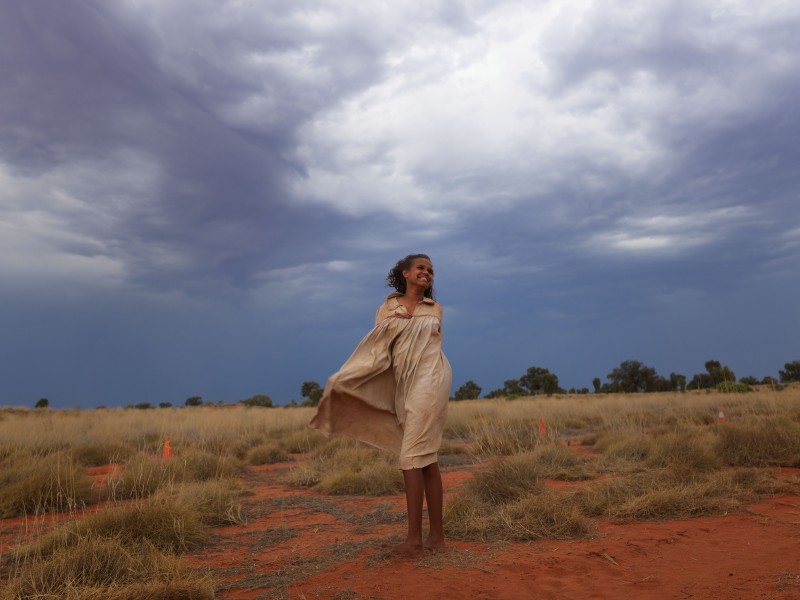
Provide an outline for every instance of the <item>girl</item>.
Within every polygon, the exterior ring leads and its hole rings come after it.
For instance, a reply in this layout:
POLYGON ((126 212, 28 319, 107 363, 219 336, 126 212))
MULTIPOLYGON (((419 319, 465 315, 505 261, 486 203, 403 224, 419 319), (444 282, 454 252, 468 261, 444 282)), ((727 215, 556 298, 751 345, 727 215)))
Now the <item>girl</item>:
POLYGON ((424 549, 439 550, 445 547, 442 519, 443 490, 437 455, 441 443, 452 379, 451 367, 443 353, 441 329, 442 308, 434 299, 433 289, 434 271, 429 256, 422 254, 412 254, 397 262, 387 275, 387 285, 396 289, 377 310, 375 326, 366 336, 340 370, 328 380, 316 415, 310 424, 327 434, 342 434, 397 454, 404 479, 408 514, 408 532, 406 540, 395 550, 403 556, 416 556, 424 549), (423 546, 422 517, 423 499, 428 503, 429 534, 423 546))

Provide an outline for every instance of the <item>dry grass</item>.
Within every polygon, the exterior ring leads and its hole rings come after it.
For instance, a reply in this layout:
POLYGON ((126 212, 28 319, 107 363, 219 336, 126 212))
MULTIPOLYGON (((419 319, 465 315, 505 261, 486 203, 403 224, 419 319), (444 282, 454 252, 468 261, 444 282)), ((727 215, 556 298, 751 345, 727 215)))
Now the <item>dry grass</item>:
POLYGON ((717 429, 718 441, 717 450, 725 464, 736 466, 779 466, 800 467, 800 423, 785 416, 763 419, 751 419, 746 422, 727 423, 717 429))
POLYGON ((0 519, 22 515, 39 515, 48 513, 75 510, 97 500, 97 494, 92 490, 91 483, 84 469, 66 452, 58 452, 45 456, 34 456, 29 451, 18 450, 8 453, 0 462, 0 519))
POLYGON ((161 488, 187 482, 200 482, 234 477, 238 471, 237 463, 231 456, 223 456, 200 450, 189 450, 177 455, 168 461, 147 453, 139 453, 125 462, 123 470, 107 480, 108 497, 116 499, 137 498, 147 498, 161 488))
POLYGON ((0 599, 25 598, 214 598, 214 587, 212 579, 182 567, 176 555, 188 549, 200 546, 209 539, 208 526, 241 522, 241 508, 238 501, 242 488, 238 481, 221 481, 187 484, 163 491, 148 500, 124 507, 109 507, 99 512, 68 522, 33 541, 13 549, 13 562, 4 569, 10 573, 9 582, 0 595, 0 599))
POLYGON ((19 556, 49 556, 60 548, 69 547, 75 542, 88 537, 113 538, 125 544, 134 544, 144 541, 161 550, 176 552, 198 547, 208 539, 207 526, 241 522, 241 509, 238 499, 242 492, 241 484, 234 481, 220 481, 178 487, 147 500, 123 507, 110 506, 96 513, 70 521, 30 543, 16 548, 14 553, 19 556))
POLYGON ((716 394, 662 394, 607 397, 579 398, 526 401, 479 401, 453 417, 446 432, 449 439, 472 445, 474 453, 486 456, 511 453, 509 457, 490 461, 447 500, 446 519, 448 534, 456 538, 480 540, 533 539, 540 537, 578 537, 592 534, 590 518, 637 519, 684 518, 738 511, 763 496, 793 489, 789 482, 777 479, 771 471, 754 468, 722 468, 727 464, 735 467, 800 466, 800 388, 783 395, 769 392, 750 395, 725 395, 725 410, 729 422, 717 423, 719 399, 716 394), (557 441, 562 434, 578 437, 594 444, 601 458, 587 463, 557 441), (589 479, 597 470, 606 477, 580 487, 579 491, 561 492, 546 489, 543 478, 589 479), (548 423, 548 437, 537 436, 539 416, 548 423))
POLYGON ((59 548, 47 557, 27 564, 0 592, 0 600, 39 598, 95 600, 126 599, 214 599, 214 585, 210 578, 184 568, 175 556, 163 552, 147 542, 123 543, 120 539, 86 536, 76 539, 73 544, 59 548))
POLYGON ((598 438, 595 448, 603 455, 601 467, 604 472, 619 473, 646 469, 667 467, 671 465, 683 465, 702 471, 714 470, 722 467, 722 461, 716 449, 717 438, 714 431, 707 427, 690 425, 682 430, 656 430, 646 434, 635 431, 622 431, 604 434, 598 438))
POLYGON ((713 472, 698 471, 686 466, 675 465, 664 469, 654 469, 622 477, 604 480, 592 484, 575 494, 575 501, 585 514, 616 519, 663 519, 695 517, 741 510, 746 503, 757 500, 760 496, 790 490, 790 486, 778 480, 771 472, 753 469, 741 469, 713 472))
POLYGON ((246 454, 245 459, 247 463, 254 466, 258 465, 271 464, 288 461, 290 456, 275 442, 266 442, 250 449, 246 454))
MULTIPOLYGON (((323 494, 394 494, 402 491, 402 479, 393 457, 345 439, 328 439, 307 427, 312 409, 200 408, 195 409, 74 411, 0 411, 0 511, 4 514, 42 515, 54 511, 77 510, 94 500, 84 466, 124 462, 125 470, 109 482, 110 498, 135 498, 136 502, 73 520, 6 555, 5 572, 11 576, 0 598, 213 598, 212 582, 182 567, 176 554, 207 542, 211 526, 242 521, 234 480, 242 460, 254 465, 286 459, 287 454, 310 454, 308 460, 298 461, 286 480, 293 485, 311 487, 323 494), (170 462, 159 459, 165 435, 171 436, 174 457, 170 462)), ((768 469, 773 466, 800 466, 800 386, 790 386, 779 393, 763 389, 751 394, 709 393, 581 396, 463 402, 452 404, 441 454, 467 461, 474 457, 491 459, 446 500, 446 529, 451 538, 489 541, 585 537, 593 534, 592 518, 635 519, 683 518, 738 510, 762 496, 791 489, 768 469), (594 444, 599 457, 585 460, 559 441, 567 438, 594 444), (604 478, 557 491, 544 486, 544 479, 585 480, 601 472, 604 478), (729 422, 717 423, 716 414, 721 402, 729 422), (547 423, 548 436, 539 434, 539 418, 547 423)), ((369 515, 370 522, 394 522, 403 515, 384 511, 369 515)), ((337 516, 335 503, 330 501, 323 510, 337 516)), ((323 500, 315 495, 303 501, 323 500)))
MULTIPOLYGON (((87 411, 73 410, 5 410, 0 421, 0 439, 5 447, 22 448, 41 455, 84 445, 129 446, 136 450, 157 453, 160 449, 166 436, 170 436, 175 455, 190 449, 199 449, 215 454, 233 457, 244 454, 250 446, 242 447, 243 440, 248 441, 254 446, 262 442, 284 438, 300 452, 309 451, 323 436, 306 427, 313 414, 313 408, 282 409, 266 409, 237 406, 229 408, 202 407, 149 410, 117 409, 87 411)), ((296 451, 283 448, 288 452, 296 451)))
POLYGON ((587 461, 568 448, 560 444, 550 443, 539 446, 533 453, 533 458, 536 462, 541 477, 567 481, 574 481, 590 479, 595 475, 595 470, 587 461))
POLYGON ((293 454, 306 453, 311 452, 327 443, 327 438, 318 431, 307 427, 300 427, 289 430, 280 430, 273 433, 271 437, 285 452, 293 454))
POLYGON ((286 480, 289 485, 300 487, 311 487, 322 493, 336 495, 381 495, 397 493, 403 489, 403 480, 395 458, 384 452, 345 438, 336 437, 328 440, 326 444, 316 449, 310 458, 300 466, 292 470, 286 480))
POLYGON ((556 454, 539 451, 501 459, 494 459, 486 468, 479 471, 469 480, 448 500, 445 511, 445 523, 447 534, 457 539, 471 539, 485 541, 510 540, 530 540, 544 538, 567 539, 591 535, 593 527, 588 519, 583 516, 574 504, 569 502, 570 495, 545 488, 542 479, 555 466, 560 469, 560 461, 546 462, 556 454))
POLYGON ((566 501, 569 494, 540 488, 507 502, 497 504, 491 501, 482 501, 478 495, 474 495, 468 490, 458 491, 446 504, 444 517, 447 536, 456 539, 487 541, 498 541, 509 540, 524 541, 544 538, 569 539, 590 536, 594 530, 593 525, 574 505, 566 501))

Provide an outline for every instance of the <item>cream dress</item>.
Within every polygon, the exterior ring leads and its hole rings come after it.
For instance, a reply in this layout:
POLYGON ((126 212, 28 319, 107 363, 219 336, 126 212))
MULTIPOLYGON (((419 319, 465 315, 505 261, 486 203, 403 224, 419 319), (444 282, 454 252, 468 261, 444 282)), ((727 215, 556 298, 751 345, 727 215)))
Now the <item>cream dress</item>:
POLYGON ((451 368, 442 350, 442 306, 427 298, 417 306, 410 319, 392 316, 407 310, 398 301, 401 293, 392 293, 377 311, 375 327, 367 334, 340 370, 329 378, 317 411, 310 425, 327 434, 341 434, 398 454, 400 469, 422 468, 437 461, 437 453, 441 444, 452 380, 451 368))

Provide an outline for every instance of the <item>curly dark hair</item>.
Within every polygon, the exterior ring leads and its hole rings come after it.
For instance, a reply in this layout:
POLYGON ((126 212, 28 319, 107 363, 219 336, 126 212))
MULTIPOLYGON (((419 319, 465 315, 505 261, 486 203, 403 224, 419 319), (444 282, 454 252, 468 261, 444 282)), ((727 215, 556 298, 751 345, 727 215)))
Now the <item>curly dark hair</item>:
MULTIPOLYGON (((402 271, 410 268, 414 260, 418 258, 422 258, 432 262, 429 256, 425 254, 411 254, 397 262, 393 268, 389 272, 386 279, 387 287, 391 287, 404 295, 406 291, 406 282, 403 276, 402 271)), ((424 291, 424 296, 429 298, 434 299, 434 293, 432 285, 424 291)))

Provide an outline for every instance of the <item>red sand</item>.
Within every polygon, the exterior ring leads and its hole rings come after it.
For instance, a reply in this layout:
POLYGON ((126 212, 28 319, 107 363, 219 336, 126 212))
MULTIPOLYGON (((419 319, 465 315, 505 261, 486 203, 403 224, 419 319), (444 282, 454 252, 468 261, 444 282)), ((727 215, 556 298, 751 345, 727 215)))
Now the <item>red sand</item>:
MULTIPOLYGON (((253 495, 243 497, 248 524, 214 529, 215 543, 186 557, 188 564, 207 570, 219 581, 218 598, 252 600, 271 597, 310 598, 371 598, 586 599, 599 598, 654 599, 800 599, 800 495, 782 494, 749 507, 744 513, 687 520, 659 522, 598 522, 599 536, 590 540, 495 544, 450 541, 448 552, 413 560, 394 557, 386 549, 404 533, 404 496, 333 498, 280 485, 279 478, 290 464, 250 468, 244 480, 253 495), (374 524, 358 520, 378 510, 395 516, 399 522, 374 524)), ((46 523, 11 519, 4 520, 0 529, 0 552, 25 535, 23 531, 39 531, 66 516, 47 517, 46 523)), ((470 475, 469 471, 459 467, 444 471, 445 496, 470 475)), ((780 469, 779 476, 797 478, 800 469, 780 469)), ((99 484, 112 468, 92 470, 99 484)), ((558 487, 572 484, 547 482, 558 487)))
MULTIPOLYGON (((595 539, 574 541, 549 540, 532 543, 485 544, 452 541, 447 553, 418 560, 392 557, 381 543, 404 533, 404 522, 360 527, 334 515, 300 506, 267 512, 243 526, 219 529, 220 544, 187 558, 194 566, 209 566, 221 585, 221 599, 256 599, 270 596, 297 598, 409 598, 564 599, 619 598, 634 599, 705 598, 709 599, 800 598, 800 496, 783 494, 749 507, 745 513, 668 522, 598 522, 599 534, 595 539), (349 557, 334 558, 329 544, 365 542, 349 557), (292 538, 264 544, 259 535, 282 528, 292 528, 292 538)), ((363 498, 332 498, 281 486, 276 481, 285 464, 251 469, 247 482, 254 495, 244 499, 247 511, 300 497, 332 504, 349 514, 363 514, 382 506, 402 517, 405 497, 363 498)), ((446 494, 471 474, 464 470, 444 472, 446 494)), ((782 470, 781 476, 797 475, 800 470, 782 470)))

